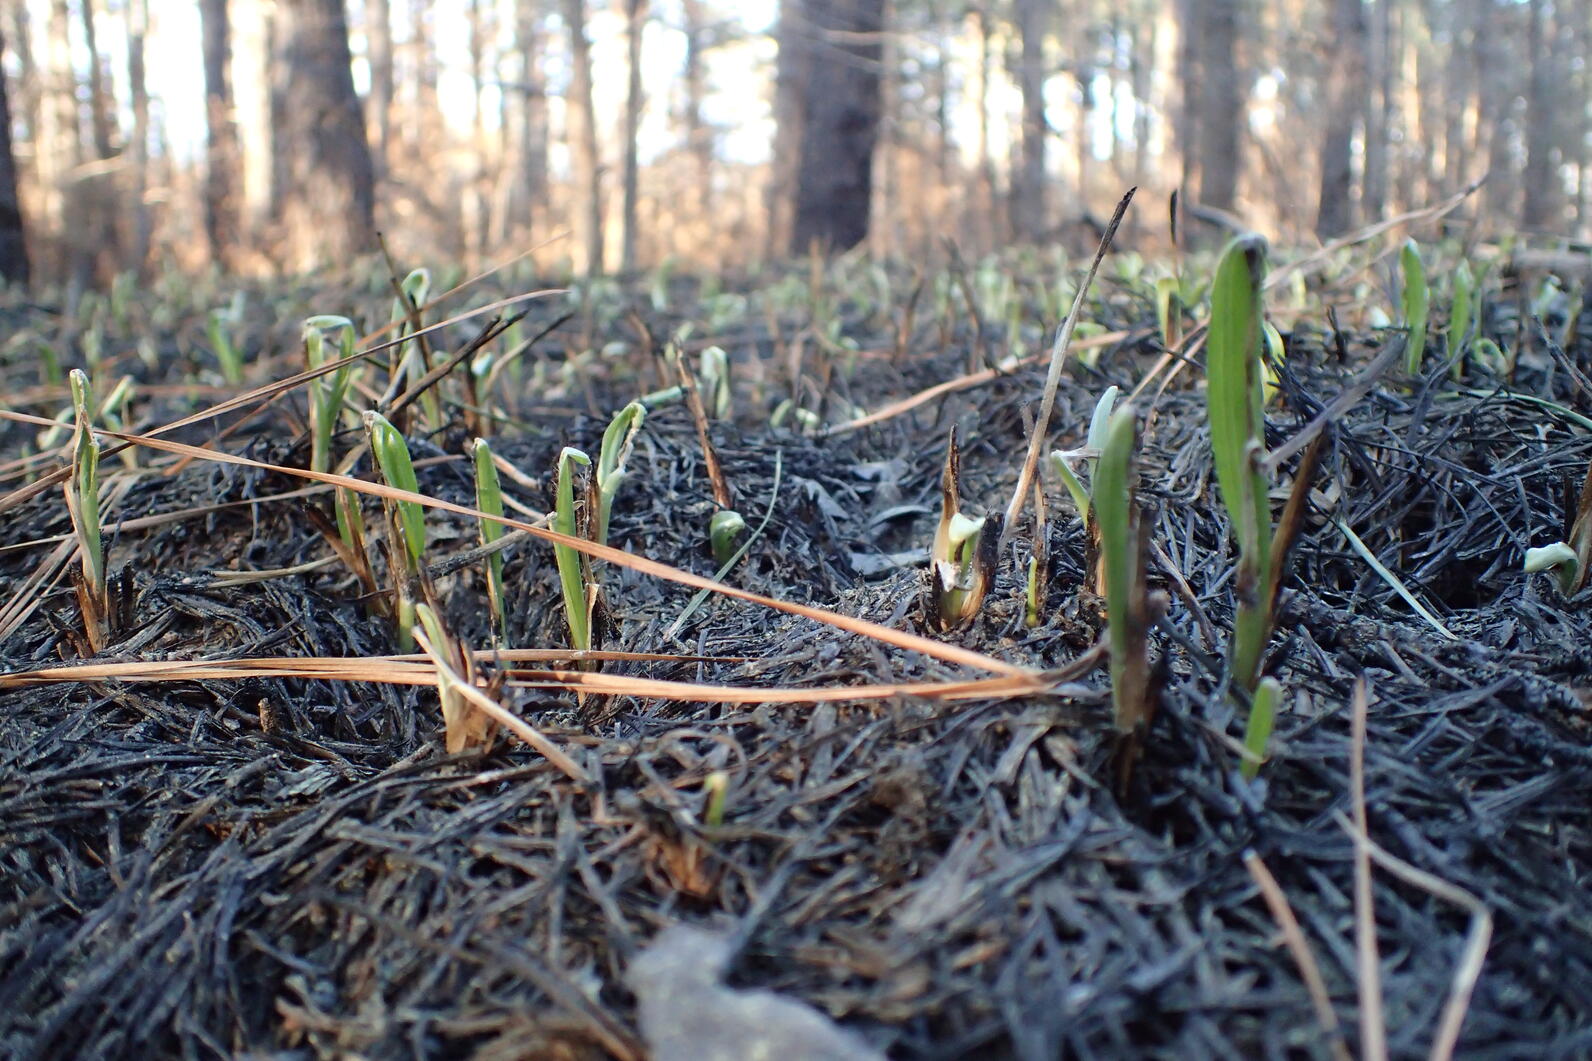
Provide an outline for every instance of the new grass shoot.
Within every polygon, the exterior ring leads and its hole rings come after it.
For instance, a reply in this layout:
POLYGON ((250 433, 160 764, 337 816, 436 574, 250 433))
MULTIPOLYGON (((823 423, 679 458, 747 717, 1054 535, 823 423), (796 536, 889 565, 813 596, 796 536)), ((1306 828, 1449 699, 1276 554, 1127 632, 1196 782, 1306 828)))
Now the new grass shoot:
MULTIPOLYGON (((587 599, 588 565, 583 554, 569 546, 554 544, 554 550, 572 648, 583 652, 591 648, 591 616, 587 599)), ((566 445, 558 458, 555 493, 555 507, 552 528, 559 533, 574 537, 582 537, 576 506, 575 480, 579 477, 578 467, 591 465, 590 457, 581 450, 566 445)))
MULTIPOLYGON (((339 369, 308 382, 311 443, 310 470, 323 473, 331 471, 332 442, 338 428, 348 389, 353 378, 355 363, 348 360, 354 353, 355 331, 351 319, 334 315, 317 315, 305 319, 302 330, 306 367, 315 371, 333 360, 348 362, 339 369)), ((339 536, 351 555, 362 557, 364 553, 364 529, 358 494, 339 487, 334 494, 334 505, 339 536)))
POLYGON ((618 412, 604 431, 595 472, 595 477, 598 494, 598 507, 594 539, 599 544, 607 544, 613 502, 627 475, 626 463, 633 448, 636 437, 646 418, 646 408, 640 401, 632 401, 618 412))
POLYGON ((241 384, 243 379, 243 362, 242 353, 231 334, 235 324, 231 307, 214 309, 209 312, 206 323, 207 338, 212 351, 216 358, 226 383, 235 386, 241 384))
POLYGON ((74 368, 69 377, 75 420, 72 473, 63 482, 65 498, 77 543, 82 572, 74 581, 86 640, 92 653, 98 654, 107 644, 110 607, 99 507, 99 477, 100 445, 94 434, 92 422, 92 392, 88 376, 82 371, 74 368))
POLYGON ((1141 731, 1150 722, 1152 701, 1148 647, 1149 611, 1144 571, 1145 538, 1135 499, 1133 453, 1136 437, 1135 414, 1129 405, 1110 415, 1094 476, 1093 505, 1099 530, 1107 609, 1113 716, 1118 731, 1125 734, 1141 731))
MULTIPOLYGON (((471 455, 474 471, 476 508, 487 515, 504 516, 504 506, 501 484, 489 445, 485 439, 476 438, 471 447, 471 455)), ((501 647, 509 645, 503 574, 504 563, 501 551, 494 551, 487 556, 485 569, 489 607, 496 639, 501 647)), ((499 539, 505 531, 504 524, 492 520, 482 519, 478 521, 481 545, 486 548, 499 539)))
MULTIPOLYGON (((425 532, 424 508, 418 502, 383 500, 388 517, 389 565, 394 583, 395 616, 399 645, 403 652, 412 649, 416 599, 412 584, 422 577, 424 568, 425 532)), ((369 436, 373 458, 384 481, 393 488, 419 494, 419 486, 404 436, 380 414, 374 411, 366 411, 362 417, 369 436)))
POLYGON ((1241 765, 1241 774, 1245 780, 1252 780, 1258 775, 1259 769, 1266 759, 1266 751, 1274 724, 1276 709, 1283 692, 1281 683, 1275 678, 1265 677, 1258 684, 1252 697, 1244 740, 1246 755, 1241 765))
POLYGON ((445 749, 450 754, 456 754, 469 748, 489 746, 495 726, 491 719, 471 704, 467 690, 474 686, 474 662, 472 656, 458 640, 451 635, 431 605, 419 602, 414 609, 419 628, 415 631, 416 640, 431 659, 436 670, 437 686, 445 728, 445 749))
MULTIPOLYGON (((422 308, 428 300, 431 287, 431 272, 424 268, 418 268, 411 271, 399 285, 399 294, 393 299, 389 322, 400 339, 423 329, 422 308)), ((423 339, 410 339, 394 347, 390 363, 390 378, 395 381, 402 379, 407 386, 413 386, 425 376, 429 369, 426 358, 426 347, 423 339)), ((435 393, 429 390, 421 395, 420 400, 427 424, 435 428, 442 427, 440 403, 435 393)))
POLYGON ((1463 373, 1466 349, 1471 337, 1471 327, 1474 317, 1475 278, 1468 262, 1462 259, 1452 277, 1452 292, 1449 317, 1445 334, 1446 353, 1451 363, 1451 377, 1458 380, 1463 373))
POLYGON ((942 512, 931 550, 931 589, 933 618, 942 630, 950 631, 966 625, 977 615, 990 584, 994 566, 994 549, 1000 533, 986 533, 988 517, 973 517, 962 511, 960 495, 960 457, 955 428, 950 434, 942 478, 942 512))
POLYGON ((1559 588, 1566 599, 1574 596, 1586 585, 1592 568, 1592 462, 1589 462, 1586 477, 1581 488, 1573 517, 1565 539, 1546 546, 1527 549, 1523 570, 1528 573, 1551 571, 1555 573, 1559 588))
POLYGON ((1283 515, 1273 529, 1269 500, 1269 485, 1264 463, 1264 324, 1262 302, 1266 249, 1261 237, 1250 235, 1234 239, 1222 254, 1212 291, 1212 310, 1207 341, 1208 419, 1218 484, 1237 546, 1237 564, 1234 576, 1236 608, 1229 662, 1229 685, 1238 700, 1250 700, 1249 751, 1257 762, 1264 758, 1264 743, 1270 732, 1270 718, 1252 716, 1276 704, 1276 696, 1259 703, 1256 699, 1261 659, 1271 635, 1287 554, 1304 516, 1309 487, 1325 435, 1318 436, 1303 453, 1283 515))
POLYGON ((1404 325, 1408 333, 1405 354, 1405 372, 1412 377, 1419 374, 1426 342, 1430 295, 1425 268, 1416 241, 1408 238, 1400 251, 1401 293, 1401 305, 1404 325))
POLYGON ((722 420, 729 417, 732 406, 731 382, 728 353, 719 346, 710 346, 703 350, 699 358, 698 385, 704 397, 704 405, 714 419, 722 420))
POLYGON ((1051 465, 1065 486, 1084 527, 1090 555, 1095 562, 1086 565, 1092 572, 1091 591, 1098 595, 1104 592, 1102 569, 1100 563, 1100 528, 1093 509, 1093 491, 1099 456, 1105 443, 1119 389, 1114 385, 1105 391, 1097 402, 1089 426, 1084 449, 1052 451, 1051 465), (1073 462, 1079 462, 1086 478, 1081 478, 1073 462))

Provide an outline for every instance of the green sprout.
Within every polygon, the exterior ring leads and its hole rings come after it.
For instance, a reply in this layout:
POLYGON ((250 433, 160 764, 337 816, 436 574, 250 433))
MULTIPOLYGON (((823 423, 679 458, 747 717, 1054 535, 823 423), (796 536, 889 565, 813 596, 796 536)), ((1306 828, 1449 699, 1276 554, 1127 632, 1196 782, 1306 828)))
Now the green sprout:
POLYGON ((1403 246, 1400 255, 1400 266, 1402 278, 1402 294, 1401 298, 1404 324, 1408 331, 1405 364, 1406 373, 1411 376, 1419 375, 1426 339, 1430 294, 1425 269, 1417 245, 1413 239, 1408 239, 1403 246))
MULTIPOLYGON (((476 438, 470 448, 475 474, 475 493, 476 509, 491 516, 504 516, 504 508, 501 484, 489 445, 485 439, 476 438)), ((501 551, 494 551, 487 557, 486 574, 489 606, 497 639, 501 645, 508 645, 508 636, 503 573, 504 563, 501 551)), ((479 524, 481 545, 488 548, 504 534, 504 525, 494 520, 480 519, 479 524)))
POLYGON ((243 356, 232 335, 231 329, 236 325, 232 307, 212 309, 208 314, 206 325, 207 337, 212 351, 216 357, 224 379, 230 385, 240 385, 243 378, 243 356))
POLYGON ((1268 583, 1272 544, 1267 480, 1260 463, 1264 437, 1262 361, 1263 333, 1261 298, 1266 248, 1259 236, 1245 236, 1231 242, 1220 260, 1212 292, 1212 308, 1207 339, 1209 429, 1218 483, 1238 543, 1238 561, 1235 584, 1237 600, 1231 666, 1232 683, 1246 692, 1253 690, 1261 654, 1270 635, 1272 588, 1268 583))
MULTIPOLYGON (((392 501, 384 499, 384 507, 388 513, 389 534, 398 540, 390 543, 390 554, 396 584, 396 616, 400 646, 406 652, 413 644, 415 605, 409 583, 422 576, 425 545, 425 519, 423 506, 416 502, 404 500, 392 501)), ((419 494, 419 486, 404 436, 378 412, 366 411, 363 417, 375 462, 384 481, 393 488, 419 494)))
POLYGON ((459 640, 450 636, 441 619, 430 605, 420 602, 414 608, 419 627, 417 639, 433 663, 436 673, 438 694, 445 727, 445 749, 450 754, 456 754, 473 745, 482 746, 489 744, 493 726, 492 721, 472 704, 465 690, 473 684, 473 660, 459 640))
POLYGON ((993 548, 1000 534, 985 535, 988 517, 971 517, 961 510, 959 473, 960 456, 954 427, 950 436, 942 478, 942 512, 931 550, 931 581, 935 618, 942 630, 953 630, 965 625, 978 613, 990 582, 994 564, 993 548), (991 548, 980 549, 985 542, 991 548))
POLYGON ((704 823, 712 829, 722 826, 726 809, 729 784, 729 774, 722 770, 714 770, 708 774, 704 781, 704 785, 708 798, 704 816, 704 823))
POLYGON ((731 410, 731 388, 728 354, 720 346, 708 346, 700 355, 698 377, 700 390, 707 398, 705 404, 714 419, 727 419, 731 410))
POLYGON ((1282 685, 1274 678, 1266 677, 1259 682, 1253 695, 1244 740, 1246 755, 1241 766, 1241 773, 1245 780, 1254 780, 1266 758, 1266 751, 1274 723, 1276 709, 1283 692, 1282 685))
MULTIPOLYGON (((584 555, 568 545, 555 544, 554 550, 571 640, 571 647, 582 652, 591 648, 590 618, 587 606, 586 587, 588 580, 584 555)), ((581 537, 575 502, 576 465, 591 466, 590 457, 577 448, 565 446, 558 458, 555 509, 552 528, 559 533, 573 537, 581 537)))
POLYGON ((640 401, 632 401, 618 412, 605 430, 601 443, 595 474, 599 502, 594 539, 598 544, 607 544, 611 514, 614 500, 627 475, 626 463, 634 445, 635 438, 646 418, 646 408, 640 401))
POLYGON ((713 514, 710 520, 710 540, 712 552, 716 566, 721 569, 730 563, 736 552, 736 542, 747 525, 743 517, 736 511, 728 509, 720 509, 713 514))
POLYGON ((1585 586, 1592 571, 1592 462, 1589 462, 1587 475, 1580 492, 1576 511, 1566 540, 1558 541, 1546 546, 1528 549, 1525 556, 1524 571, 1529 574, 1544 571, 1555 571, 1561 593, 1568 599, 1576 594, 1585 586))
POLYGON ((81 561, 81 576, 77 584, 77 592, 86 636, 91 652, 98 653, 107 644, 110 609, 98 498, 100 447, 92 427, 92 393, 88 377, 82 370, 73 369, 69 377, 76 423, 72 474, 64 481, 64 491, 81 561))
MULTIPOLYGON (((310 470, 323 473, 331 471, 331 449, 355 366, 350 359, 354 352, 355 333, 353 323, 345 316, 319 315, 305 319, 302 330, 306 367, 313 371, 335 359, 344 365, 309 382, 309 408, 311 443, 310 470), (327 334, 332 334, 334 345, 328 350, 327 334)), ((353 554, 364 554, 364 527, 358 494, 340 486, 334 495, 334 505, 339 537, 353 554)))
MULTIPOLYGON (((428 299, 431 286, 431 275, 428 269, 418 268, 411 271, 400 284, 401 297, 394 297, 390 314, 390 324, 395 326, 396 338, 402 338, 411 335, 423 326, 422 309, 428 299)), ((393 347, 391 370, 393 379, 401 373, 411 387, 423 378, 429 369, 422 340, 410 339, 393 347)), ((436 426, 441 424, 441 409, 435 394, 428 390, 419 397, 428 424, 436 426)))
POLYGON ((1453 378, 1457 380, 1462 374, 1465 358, 1465 350, 1469 341, 1474 312, 1475 283, 1473 274, 1467 261, 1462 260, 1454 274, 1451 306, 1445 338, 1448 356, 1452 362, 1450 371, 1453 378))
POLYGON ((1051 455, 1052 466, 1066 487, 1081 520, 1088 526, 1091 513, 1091 491, 1073 469, 1071 461, 1081 459, 1092 483, 1101 449, 1105 443, 1113 409, 1119 392, 1119 387, 1110 386, 1098 400, 1090 422, 1084 449, 1070 451, 1054 450, 1051 455))
POLYGON ((1119 733, 1135 733, 1148 724, 1151 712, 1150 669, 1147 656, 1148 610, 1143 558, 1144 540, 1134 493, 1133 453, 1135 441, 1135 417, 1131 406, 1125 406, 1110 416, 1094 477, 1094 509, 1098 523, 1108 619, 1108 639, 1114 720, 1119 733))

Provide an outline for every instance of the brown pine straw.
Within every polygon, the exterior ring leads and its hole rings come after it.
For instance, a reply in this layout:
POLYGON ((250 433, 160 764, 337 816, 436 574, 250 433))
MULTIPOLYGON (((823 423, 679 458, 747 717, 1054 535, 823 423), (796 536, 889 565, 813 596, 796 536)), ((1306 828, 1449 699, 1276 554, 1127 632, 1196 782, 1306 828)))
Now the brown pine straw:
MULTIPOLYGON (((348 476, 270 464, 240 456, 144 435, 102 430, 97 434, 168 453, 326 483, 392 501, 409 502, 479 520, 492 520, 556 545, 562 545, 613 564, 698 589, 705 589, 807 619, 947 662, 1002 675, 1027 678, 1036 693, 1047 684, 1038 672, 973 651, 821 608, 779 600, 747 591, 606 545, 566 535, 513 518, 491 515, 473 508, 348 476)), ((44 419, 0 408, 0 418, 36 425, 44 419)))
POLYGON ((1413 866, 1381 848, 1369 837, 1364 790, 1364 757, 1369 688, 1363 675, 1355 683, 1352 700, 1351 783, 1353 821, 1338 811, 1334 816, 1355 843, 1355 900, 1361 998, 1361 1031, 1362 1057, 1370 1061, 1384 1061, 1388 1057, 1370 887, 1370 862, 1411 885, 1471 912, 1470 927, 1428 1057, 1430 1061, 1449 1061, 1453 1055, 1474 990, 1483 966, 1492 931, 1492 916, 1483 902, 1471 893, 1413 866))
POLYGON ((1256 853, 1251 850, 1244 853, 1243 860, 1256 884, 1298 967, 1319 1022, 1328 1038, 1329 1049, 1336 1061, 1353 1061, 1342 1035, 1341 1029, 1322 975, 1302 929, 1281 887, 1256 853))

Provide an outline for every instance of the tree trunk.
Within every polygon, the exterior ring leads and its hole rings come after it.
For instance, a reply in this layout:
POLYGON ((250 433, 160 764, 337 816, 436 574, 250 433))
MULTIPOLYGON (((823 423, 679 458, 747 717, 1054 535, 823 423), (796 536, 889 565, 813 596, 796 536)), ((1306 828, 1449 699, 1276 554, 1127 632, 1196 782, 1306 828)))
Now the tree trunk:
POLYGON ((806 252, 815 244, 833 253, 849 249, 867 238, 872 194, 872 169, 880 116, 880 79, 883 0, 806 0, 800 4, 813 45, 810 72, 801 87, 802 125, 791 248, 798 255, 806 252))
MULTIPOLYGON (((29 281, 29 262, 27 257, 24 227, 18 194, 17 172, 11 136, 11 116, 5 74, 0 68, 0 277, 6 284, 25 288, 29 281)), ((4 30, 0 27, 0 57, 4 54, 4 30)))
POLYGON ((133 233, 130 265, 140 277, 145 274, 148 262, 153 228, 147 196, 149 172, 150 100, 147 87, 145 49, 149 19, 147 0, 126 0, 125 12, 127 28, 128 80, 133 125, 129 148, 129 160, 133 183, 132 192, 133 233))
POLYGON ((1017 80, 1021 91, 1022 109, 1020 165, 1014 179, 1013 198, 1013 222, 1019 239, 1033 241, 1041 239, 1048 228, 1046 147, 1047 133, 1044 94, 1047 70, 1044 49, 1050 5, 1043 0, 1015 0, 1016 29, 1020 43, 1020 60, 1017 80))
POLYGON ((1327 104, 1321 160, 1320 188, 1316 232, 1323 239, 1347 233, 1355 224, 1352 197, 1352 142, 1356 118, 1364 112, 1365 67, 1363 59, 1367 38, 1363 0, 1335 0, 1332 15, 1333 44, 1327 56, 1327 104))
POLYGON ((1181 160, 1181 173, 1179 185, 1185 198, 1194 197, 1200 181, 1200 88, 1202 77, 1200 69, 1201 45, 1201 0, 1177 0, 1178 49, 1177 54, 1177 81, 1181 88, 1176 116, 1175 137, 1181 160))
POLYGON ((114 106, 106 85, 101 55, 98 46, 97 20, 94 0, 79 0, 79 10, 86 48, 88 53, 87 80, 89 95, 91 127, 96 159, 109 160, 116 152, 114 141, 114 106))
POLYGON ((395 89, 390 0, 366 0, 365 13, 368 61, 370 70, 369 122, 373 131, 373 161, 379 177, 385 177, 390 160, 392 111, 395 89))
POLYGON ((814 48, 802 0, 781 0, 777 31, 778 47, 773 107, 775 123, 770 183, 767 192, 767 257, 777 257, 791 245, 796 197, 796 189, 805 114, 802 95, 809 77, 814 48))
POLYGON ((1522 219, 1524 227, 1557 234, 1561 219, 1559 187, 1560 139, 1557 133, 1565 73, 1557 68, 1558 49, 1551 43, 1554 35, 1543 0, 1530 0, 1528 55, 1534 58, 1530 61, 1526 105, 1527 154, 1522 181, 1524 197, 1522 219))
POLYGON ((281 114, 283 140, 289 154, 285 170, 289 188, 283 204, 288 249, 293 267, 308 269, 330 264, 346 265, 353 256, 375 249, 373 168, 361 108, 353 86, 348 35, 342 0, 277 0, 280 61, 289 78, 281 114))
POLYGON ((715 149, 712 133, 705 120, 704 107, 707 91, 703 56, 706 49, 706 29, 701 0, 682 0, 686 35, 686 51, 683 75, 685 94, 684 121, 686 150, 694 158, 696 173, 692 192, 694 221, 705 223, 709 220, 712 203, 713 162, 715 149))
POLYGON ((1238 31, 1237 0, 1201 0, 1200 23, 1199 138, 1200 150, 1198 203, 1231 212, 1235 205, 1242 144, 1242 128, 1245 122, 1244 101, 1247 94, 1235 62, 1238 31))
POLYGON ((592 93, 592 73, 589 41, 586 35, 584 0, 563 0, 563 12, 571 49, 571 78, 566 101, 566 137, 573 159, 574 188, 578 204, 575 221, 576 245, 583 259, 577 261, 577 270, 587 275, 601 275, 604 271, 604 245, 600 158, 592 93))
POLYGON ((646 0, 626 0, 628 81, 624 121, 624 149, 622 183, 622 210, 621 271, 628 274, 637 268, 637 236, 639 184, 639 147, 638 140, 643 108, 641 60, 643 37, 648 7, 646 0))
POLYGON ((238 242, 238 202, 237 191, 238 137, 233 115, 233 104, 229 73, 231 38, 227 0, 200 0, 207 128, 206 167, 204 189, 204 228, 212 262, 225 266, 229 264, 238 242))
POLYGON ((547 156, 547 99, 545 82, 541 73, 539 59, 544 43, 538 20, 537 0, 516 0, 515 47, 519 63, 519 81, 515 88, 520 101, 518 114, 517 165, 511 176, 508 212, 510 224, 532 226, 545 208, 548 191, 547 156))
POLYGON ((1367 81, 1364 160, 1362 192, 1362 216, 1368 223, 1380 220, 1386 210, 1389 184, 1388 142, 1393 102, 1392 42, 1390 0, 1375 0, 1369 27, 1369 46, 1367 50, 1370 68, 1367 81))

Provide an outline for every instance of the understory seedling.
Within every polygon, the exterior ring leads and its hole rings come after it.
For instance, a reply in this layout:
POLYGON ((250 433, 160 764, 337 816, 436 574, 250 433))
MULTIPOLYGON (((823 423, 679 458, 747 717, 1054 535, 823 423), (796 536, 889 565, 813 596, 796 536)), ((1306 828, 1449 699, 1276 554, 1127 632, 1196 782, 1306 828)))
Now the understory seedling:
POLYGON ((710 519, 710 544, 716 567, 721 569, 728 565, 736 551, 736 543, 739 537, 745 530, 747 525, 743 517, 736 510, 722 509, 715 512, 710 519))
POLYGON ((1084 565, 1091 573, 1091 591, 1097 595, 1104 593, 1103 571, 1100 565, 1100 528, 1093 507, 1093 492, 1099 457, 1106 442, 1114 406, 1120 389, 1111 385, 1098 400, 1089 424, 1084 448, 1076 450, 1056 450, 1051 453, 1051 466, 1063 483, 1084 526, 1089 556, 1095 562, 1084 565), (1073 462, 1079 462, 1086 478, 1080 478, 1073 462))
MULTIPOLYGON (((580 551, 566 545, 554 544, 554 550, 572 648, 583 652, 591 648, 591 615, 587 589, 590 582, 587 559, 580 551)), ((575 481, 578 476, 577 466, 591 466, 590 457, 578 448, 565 446, 558 460, 554 518, 551 526, 557 532, 573 537, 583 537, 577 512, 575 481)))
MULTIPOLYGON (((417 502, 384 500, 384 509, 387 513, 389 566, 391 570, 398 640, 401 650, 408 651, 413 645, 416 597, 414 586, 424 573, 425 527, 424 508, 417 502)), ((384 481, 393 488, 419 494, 419 486, 404 436, 378 412, 366 411, 363 418, 369 437, 373 458, 384 481)))
MULTIPOLYGON (((409 273, 399 286, 399 293, 393 300, 389 321, 399 339, 411 335, 423 329, 422 308, 428 300, 432 282, 429 269, 417 268, 409 273)), ((417 384, 428 372, 425 338, 411 338, 394 346, 390 361, 390 379, 411 387, 417 384)), ((442 427, 440 404, 435 393, 429 389, 419 397, 427 424, 434 428, 442 427)))
POLYGON ((1565 539, 1546 546, 1528 549, 1525 557, 1524 568, 1526 573, 1554 570, 1561 593, 1568 599, 1578 593, 1587 583, 1592 566, 1592 462, 1589 462, 1586 477, 1581 488, 1573 517, 1565 539))
POLYGON ((1318 436, 1303 455, 1283 518, 1273 530, 1269 504, 1268 479, 1262 460, 1264 452, 1263 319, 1261 295, 1265 266, 1265 242, 1254 234, 1232 240, 1220 260, 1212 292, 1212 310, 1207 340, 1208 418, 1217 480, 1239 552, 1234 581, 1236 609, 1230 659, 1230 686, 1248 695, 1254 690, 1262 654, 1268 641, 1288 548, 1303 518, 1306 495, 1324 435, 1318 436))
POLYGON ((1408 238, 1401 249, 1400 266, 1402 280, 1401 303, 1404 325, 1408 330, 1405 367, 1406 373, 1412 377, 1419 374, 1426 340, 1430 293, 1425 268, 1415 241, 1408 238))
POLYGON ((75 369, 69 375, 75 419, 72 474, 63 481, 63 489, 80 556, 81 573, 74 581, 85 635, 90 651, 97 655, 107 644, 110 606, 98 500, 100 448, 92 427, 92 390, 85 372, 75 369))
POLYGON ((471 747, 484 747, 490 744, 495 727, 492 719, 471 704, 466 690, 475 688, 475 670, 473 656, 459 640, 451 635, 432 606, 426 603, 418 603, 414 609, 419 624, 414 636, 436 668, 437 688, 445 726, 445 749, 451 755, 471 747))
POLYGON ((599 544, 607 544, 613 503, 619 489, 627 476, 626 463, 633 448, 636 437, 646 418, 646 408, 640 401, 632 401, 618 412, 604 431, 595 472, 595 478, 599 500, 594 539, 599 544))
MULTIPOLYGON (((349 360, 354 353, 355 333, 352 321, 345 317, 333 315, 317 315, 305 319, 302 330, 306 367, 313 371, 334 360, 348 362, 341 367, 308 382, 311 443, 310 470, 323 473, 331 471, 332 442, 338 428, 348 389, 353 379, 355 363, 349 360), (332 344, 328 345, 328 334, 332 335, 332 344)), ((358 566, 364 556, 364 529, 359 497, 356 492, 340 487, 334 492, 334 506, 339 537, 358 566)))
POLYGON ((964 626, 976 616, 992 580, 999 528, 987 526, 991 517, 973 517, 962 511, 960 496, 960 457, 955 428, 950 433, 942 478, 942 512, 931 550, 931 584, 932 616, 941 630, 950 631, 964 626))
POLYGON ((1244 740, 1244 747, 1248 754, 1241 764, 1241 775, 1247 780, 1254 780, 1266 758, 1266 751, 1275 720, 1276 708, 1283 691, 1281 683, 1275 678, 1265 677, 1258 684, 1253 695, 1244 740))
MULTIPOLYGON (((475 438, 471 448, 471 456, 474 469, 476 508, 487 515, 504 516, 504 508, 501 484, 489 445, 485 439, 475 438)), ((507 646, 508 636, 503 575, 504 562, 501 551, 495 551, 486 557, 486 577, 489 605, 495 637, 500 645, 507 646)), ((478 520, 481 546, 490 546, 502 536, 505 529, 502 523, 488 519, 478 520)))
POLYGON ((1451 362, 1451 377, 1458 380, 1463 372, 1466 348, 1469 342, 1474 310, 1475 279, 1468 262, 1462 259, 1452 277, 1452 293, 1449 317, 1445 334, 1446 353, 1451 362))
POLYGON ((1147 537, 1135 502, 1133 456, 1136 432, 1133 408, 1125 406, 1110 416, 1095 470, 1093 506, 1099 530, 1101 562, 1107 608, 1113 715, 1117 729, 1125 734, 1143 730, 1150 722, 1152 702, 1148 644, 1149 610, 1144 565, 1147 537))
POLYGON ((229 385, 240 385, 243 378, 243 357, 231 331, 237 324, 236 311, 239 305, 236 299, 233 305, 225 308, 212 309, 207 316, 206 326, 207 338, 221 370, 223 378, 229 385))

